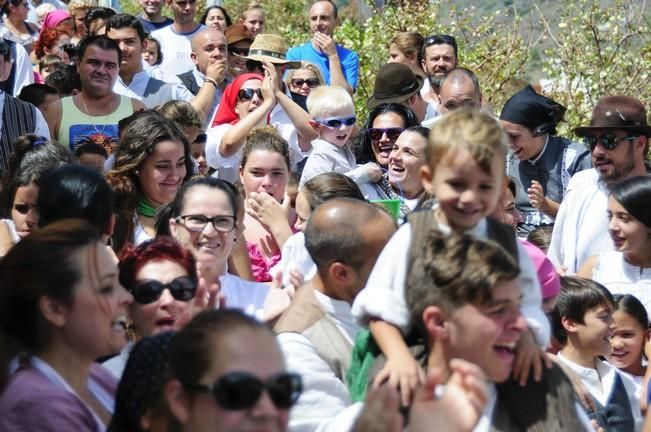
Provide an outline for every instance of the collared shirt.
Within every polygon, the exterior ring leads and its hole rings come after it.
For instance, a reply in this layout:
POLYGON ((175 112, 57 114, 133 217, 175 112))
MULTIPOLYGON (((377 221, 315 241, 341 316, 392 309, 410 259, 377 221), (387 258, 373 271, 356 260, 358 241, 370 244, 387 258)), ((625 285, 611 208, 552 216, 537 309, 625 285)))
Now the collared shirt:
MULTIPOLYGON (((144 103, 146 99, 144 96, 147 89, 147 86, 152 78, 146 70, 142 70, 133 75, 131 83, 127 86, 120 76, 116 81, 113 90, 117 93, 140 101, 144 103)), ((195 97, 184 86, 174 83, 164 83, 165 90, 171 96, 170 100, 177 100, 190 101, 195 97)), ((148 106, 148 108, 154 108, 158 103, 153 106, 148 106)))

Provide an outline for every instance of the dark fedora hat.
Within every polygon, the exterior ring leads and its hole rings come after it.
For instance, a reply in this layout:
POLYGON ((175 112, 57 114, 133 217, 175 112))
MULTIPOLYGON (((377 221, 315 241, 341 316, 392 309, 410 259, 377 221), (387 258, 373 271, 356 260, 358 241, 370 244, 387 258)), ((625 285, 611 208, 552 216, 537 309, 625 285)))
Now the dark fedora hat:
POLYGON ((574 133, 580 137, 586 136, 595 130, 606 129, 619 129, 627 131, 638 132, 640 135, 651 136, 651 127, 648 123, 646 110, 641 101, 636 98, 627 96, 607 96, 600 99, 594 108, 589 126, 584 126, 574 129, 574 133))
POLYGON ((372 109, 383 103, 401 103, 422 89, 424 79, 416 74, 407 66, 399 63, 388 63, 381 67, 376 76, 374 91, 373 95, 367 100, 367 108, 372 109))

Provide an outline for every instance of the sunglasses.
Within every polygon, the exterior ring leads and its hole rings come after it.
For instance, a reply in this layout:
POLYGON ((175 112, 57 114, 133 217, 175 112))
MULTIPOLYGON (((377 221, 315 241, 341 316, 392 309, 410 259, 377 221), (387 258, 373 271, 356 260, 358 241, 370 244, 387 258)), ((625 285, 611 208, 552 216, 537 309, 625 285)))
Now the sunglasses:
POLYGON ((243 56, 248 56, 249 52, 249 48, 245 48, 229 47, 228 50, 229 53, 233 54, 237 54, 243 56))
POLYGON ((356 116, 355 115, 347 117, 339 118, 335 117, 322 120, 316 120, 317 122, 330 128, 339 128, 343 125, 348 126, 353 126, 356 122, 356 116))
POLYGON ((190 231, 199 232, 203 231, 208 223, 211 223, 214 229, 219 232, 226 233, 230 232, 235 228, 236 222, 236 217, 228 215, 220 215, 212 217, 208 217, 204 215, 184 215, 176 218, 177 222, 182 222, 186 229, 190 231))
POLYGON ((253 72, 257 71, 258 70, 263 70, 263 66, 262 62, 257 61, 253 60, 247 60, 246 63, 246 67, 248 71, 253 72))
POLYGON ((305 83, 310 88, 314 88, 318 86, 319 86, 320 82, 317 78, 309 78, 307 79, 292 79, 291 82, 292 86, 297 87, 302 87, 305 83))
POLYGON ((592 152, 600 141, 602 146, 602 147, 608 151, 613 150, 618 146, 619 142, 626 140, 631 141, 638 137, 632 136, 619 137, 613 134, 605 134, 598 137, 592 135, 588 135, 584 137, 584 142, 590 149, 592 152))
POLYGON ((233 411, 249 409, 255 406, 259 400, 264 390, 266 390, 275 406, 279 409, 287 410, 293 406, 298 399, 302 391, 302 380, 299 374, 291 373, 280 373, 264 381, 249 373, 236 371, 223 374, 213 385, 191 384, 182 384, 188 389, 205 392, 211 392, 217 402, 223 409, 233 411))
POLYGON ((264 100, 262 93, 260 89, 252 89, 249 88, 245 89, 240 89, 238 93, 238 99, 241 101, 248 101, 252 99, 254 95, 257 95, 260 100, 264 100))
POLYGON ((30 207, 30 205, 26 204, 15 204, 13 207, 17 212, 23 215, 27 215, 30 209, 31 208, 36 208, 34 207, 30 207))
POLYGON ((396 127, 392 128, 371 128, 367 130, 372 141, 380 141, 385 133, 389 140, 395 142, 400 135, 404 130, 404 128, 396 127))
POLYGON ((153 280, 145 280, 136 283, 131 292, 135 301, 140 304, 149 304, 158 300, 166 288, 169 290, 173 298, 180 301, 188 301, 194 298, 197 288, 197 281, 188 276, 181 276, 166 284, 153 280))

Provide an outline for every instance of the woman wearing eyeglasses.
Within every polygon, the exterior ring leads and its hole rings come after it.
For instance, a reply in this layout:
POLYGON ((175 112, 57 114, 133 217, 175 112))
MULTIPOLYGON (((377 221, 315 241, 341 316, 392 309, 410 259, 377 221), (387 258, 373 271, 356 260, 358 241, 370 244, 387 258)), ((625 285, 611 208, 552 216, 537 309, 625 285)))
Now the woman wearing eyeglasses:
POLYGON ((0 242, 0 257, 4 256, 13 245, 28 235, 37 227, 38 219, 38 212, 36 208, 39 190, 40 177, 46 172, 60 166, 74 163, 73 155, 65 148, 57 143, 32 134, 21 136, 16 142, 14 151, 9 162, 9 166, 4 175, 0 187, 0 242))
POLYGON ((284 79, 285 84, 289 87, 290 91, 307 97, 310 93, 312 89, 325 84, 323 77, 318 67, 311 63, 306 61, 301 61, 301 68, 288 70, 284 79))
POLYGON ((500 115, 500 123, 509 137, 511 150, 507 157, 507 175, 513 177, 517 187, 516 206, 523 216, 523 220, 518 226, 518 235, 526 236, 529 232, 538 227, 553 224, 570 179, 575 173, 591 167, 590 152, 585 146, 563 137, 555 136, 557 124, 562 120, 566 109, 555 101, 539 94, 529 85, 512 96, 505 104, 500 115))
POLYGON ((185 432, 233 432, 249 430, 283 432, 287 430, 290 409, 301 394, 302 382, 299 375, 286 372, 283 356, 270 328, 236 311, 220 310, 202 312, 175 336, 170 353, 170 378, 165 385, 165 398, 173 419, 174 430, 185 432))

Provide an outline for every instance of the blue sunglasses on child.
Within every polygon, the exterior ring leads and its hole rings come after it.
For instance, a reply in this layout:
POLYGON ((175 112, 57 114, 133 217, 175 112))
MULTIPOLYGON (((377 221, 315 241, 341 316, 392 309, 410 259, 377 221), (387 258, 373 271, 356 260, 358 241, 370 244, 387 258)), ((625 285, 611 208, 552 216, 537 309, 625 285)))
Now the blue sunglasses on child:
POLYGON ((333 117, 321 120, 315 120, 319 123, 330 128, 339 128, 343 125, 348 126, 353 126, 356 122, 356 117, 355 115, 347 117, 341 118, 337 117, 333 117))

